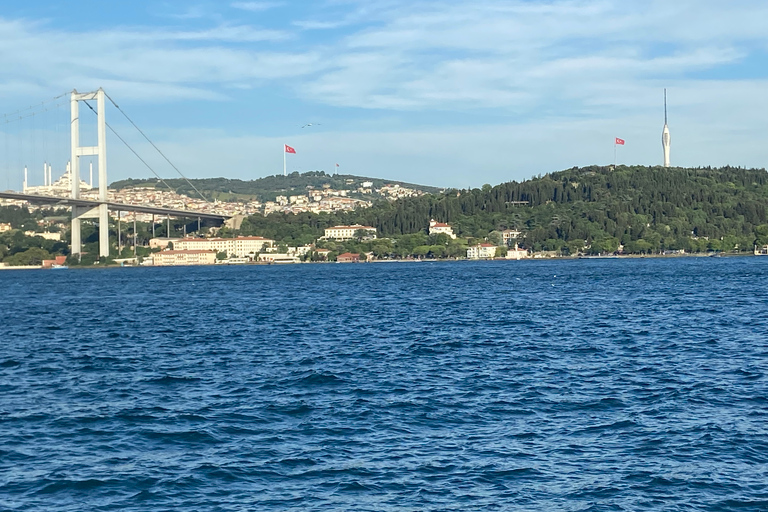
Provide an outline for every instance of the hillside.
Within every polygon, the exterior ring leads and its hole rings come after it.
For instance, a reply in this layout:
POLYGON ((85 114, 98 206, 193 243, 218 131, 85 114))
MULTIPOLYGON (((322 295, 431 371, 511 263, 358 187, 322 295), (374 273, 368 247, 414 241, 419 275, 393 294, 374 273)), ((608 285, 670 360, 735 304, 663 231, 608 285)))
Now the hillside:
POLYGON ((521 182, 511 182, 481 189, 455 191, 377 203, 371 208, 330 215, 274 215, 249 218, 243 230, 289 242, 305 242, 322 234, 323 228, 336 224, 360 223, 375 226, 381 235, 389 237, 424 232, 430 218, 452 224, 456 233, 461 237, 484 238, 492 231, 511 228, 523 231, 522 245, 533 250, 557 250, 574 253, 585 245, 593 247, 593 252, 612 251, 621 243, 628 252, 655 252, 668 249, 683 249, 689 252, 713 250, 751 250, 754 242, 768 243, 768 173, 765 169, 719 168, 703 168, 619 167, 615 170, 595 166, 561 171, 521 182))
MULTIPOLYGON (((440 188, 382 179, 340 174, 331 176, 322 171, 311 171, 302 174, 295 172, 287 176, 279 175, 270 176, 248 181, 236 179, 219 178, 191 179, 190 182, 208 198, 221 200, 252 199, 263 201, 274 201, 277 195, 293 195, 305 193, 309 187, 319 189, 325 185, 332 189, 354 191, 365 182, 372 182, 375 189, 387 184, 396 185, 429 193, 438 193, 440 188)), ((113 182, 109 187, 118 190, 129 187, 150 186, 160 188, 167 188, 165 184, 154 178, 152 179, 129 179, 113 182)), ((168 179, 163 180, 178 193, 193 196, 198 196, 191 185, 182 179, 168 179)))

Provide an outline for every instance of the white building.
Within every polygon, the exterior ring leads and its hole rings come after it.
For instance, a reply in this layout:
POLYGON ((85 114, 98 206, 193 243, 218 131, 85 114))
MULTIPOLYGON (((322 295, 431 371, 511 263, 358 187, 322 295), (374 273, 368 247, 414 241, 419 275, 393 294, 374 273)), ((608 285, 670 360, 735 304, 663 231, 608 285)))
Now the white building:
POLYGON ((429 225, 429 235, 444 234, 448 235, 450 238, 455 239, 456 235, 454 234, 451 226, 445 223, 440 223, 431 218, 429 225))
POLYGON ((509 247, 516 243, 516 240, 520 237, 521 233, 520 231, 509 229, 501 231, 503 244, 509 247))
POLYGON ((467 259, 483 259, 494 258, 496 254, 496 246, 492 244, 486 243, 483 243, 467 248, 467 259))
POLYGON ((227 256, 244 257, 252 257, 261 252, 263 247, 273 247, 274 240, 256 236, 242 236, 235 238, 182 238, 172 243, 175 250, 193 250, 204 251, 225 252, 227 256))
POLYGON ((286 253, 265 253, 258 255, 258 261, 266 263, 299 263, 300 261, 299 257, 286 253))
POLYGON ((343 240, 355 239, 357 230, 364 230, 370 238, 376 238, 376 228, 370 226, 356 225, 349 226, 335 226, 330 228, 326 228, 324 238, 328 239, 343 240))
POLYGON ((47 240, 56 241, 61 241, 61 233, 57 232, 53 233, 49 232, 43 232, 25 231, 25 235, 32 237, 36 237, 35 236, 43 238, 47 240))
POLYGON ((516 244, 513 248, 508 248, 506 255, 506 259, 512 259, 517 260, 529 258, 530 256, 527 250, 519 248, 516 244))
POLYGON ((168 250, 153 254, 153 261, 155 266, 195 265, 213 265, 216 260, 216 251, 200 250, 168 250))
MULTIPOLYGON (((38 186, 28 186, 27 177, 27 172, 25 167, 25 178, 23 184, 23 192, 27 194, 36 195, 43 195, 61 197, 70 197, 72 189, 72 175, 69 163, 67 163, 66 172, 54 182, 52 180, 52 168, 46 163, 44 167, 44 185, 38 186)), ((85 192, 90 190, 94 187, 81 180, 79 186, 81 192, 85 192)))

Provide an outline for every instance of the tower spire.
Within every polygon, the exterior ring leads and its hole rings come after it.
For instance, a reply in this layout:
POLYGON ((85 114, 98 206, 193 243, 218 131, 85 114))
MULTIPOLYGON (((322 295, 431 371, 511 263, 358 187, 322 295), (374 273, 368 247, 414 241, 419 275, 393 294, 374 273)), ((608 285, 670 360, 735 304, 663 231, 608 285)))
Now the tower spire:
POLYGON ((666 91, 666 87, 664 90, 664 115, 665 119, 664 124, 662 135, 662 142, 664 163, 664 167, 670 167, 670 151, 671 141, 670 132, 667 123, 667 110, 666 91))

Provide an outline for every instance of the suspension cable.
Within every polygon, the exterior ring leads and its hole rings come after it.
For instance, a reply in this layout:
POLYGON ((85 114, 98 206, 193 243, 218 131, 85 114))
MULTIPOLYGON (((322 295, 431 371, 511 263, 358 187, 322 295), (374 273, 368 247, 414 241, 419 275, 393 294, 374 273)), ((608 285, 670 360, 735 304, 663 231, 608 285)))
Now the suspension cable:
POLYGON ((136 129, 176 171, 198 194, 205 201, 211 203, 194 185, 168 158, 148 137, 133 121, 116 103, 105 91, 105 95, 110 101, 136 129))
POLYGON ((31 109, 35 109, 41 107, 46 104, 57 100, 71 93, 67 92, 59 95, 53 98, 49 99, 37 104, 31 105, 22 109, 12 112, 7 113, 2 115, 3 118, 24 112, 31 109))
MULTIPOLYGON (((164 184, 171 190, 176 190, 168 184, 142 157, 116 132, 112 126, 105 122, 105 124, 112 132, 149 170, 164 184)), ((84 102, 94 114, 97 114, 95 109, 86 101, 84 102)))

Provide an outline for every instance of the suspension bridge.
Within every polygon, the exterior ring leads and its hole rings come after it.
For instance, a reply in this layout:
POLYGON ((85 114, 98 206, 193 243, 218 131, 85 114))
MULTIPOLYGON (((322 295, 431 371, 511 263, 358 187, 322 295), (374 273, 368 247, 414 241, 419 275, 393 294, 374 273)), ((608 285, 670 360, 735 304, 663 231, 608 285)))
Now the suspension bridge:
MULTIPOLYGON (((0 193, 0 198, 34 204, 69 208, 71 212, 71 254, 78 255, 82 253, 81 221, 85 219, 98 219, 99 257, 109 257, 109 211, 117 212, 118 224, 122 212, 134 212, 134 234, 136 213, 152 214, 153 236, 156 216, 167 218, 169 235, 171 218, 196 219, 200 230, 201 220, 224 221, 232 216, 214 212, 177 209, 145 204, 137 205, 110 201, 107 174, 107 128, 164 184, 163 179, 113 127, 106 122, 106 100, 110 102, 149 143, 204 200, 208 201, 199 191, 109 96, 101 88, 96 91, 83 93, 74 90, 33 106, 2 116, 0 123, 5 127, 5 173, 7 190, 0 193), (96 145, 82 145, 80 106, 83 102, 96 116, 95 133, 96 145), (42 166, 44 186, 29 187, 29 160, 39 160, 34 167, 42 166), (80 179, 83 159, 90 159, 90 185, 80 179), (23 173, 22 192, 10 190, 11 175, 17 176, 23 173), (98 176, 98 194, 93 198, 93 162, 95 157, 98 176), (53 163, 67 170, 57 182, 53 182, 53 163), (69 120, 63 118, 62 109, 69 102, 69 120), (13 150, 17 160, 11 163, 13 150), (27 142, 31 134, 32 143, 27 142)), ((85 135, 93 135, 93 125, 90 134, 86 126, 85 135)))

